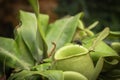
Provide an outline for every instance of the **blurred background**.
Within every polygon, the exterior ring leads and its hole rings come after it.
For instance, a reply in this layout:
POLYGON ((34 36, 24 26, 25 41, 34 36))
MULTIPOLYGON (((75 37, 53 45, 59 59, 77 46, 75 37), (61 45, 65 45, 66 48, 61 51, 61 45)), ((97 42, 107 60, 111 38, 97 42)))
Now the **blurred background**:
MULTIPOLYGON (((40 9, 41 13, 48 14, 50 17, 50 23, 55 21, 55 20, 65 16, 68 15, 74 15, 82 11, 85 13, 84 22, 86 26, 87 26, 97 20, 100 22, 98 26, 93 30, 95 31, 99 31, 105 27, 110 27, 111 30, 116 31, 120 31, 120 0, 39 0, 40 5, 40 9)), ((33 12, 31 7, 27 1, 28 0, 0 0, 0 36, 9 37, 13 37, 13 30, 19 23, 19 16, 18 18, 19 11, 20 9, 33 12)))

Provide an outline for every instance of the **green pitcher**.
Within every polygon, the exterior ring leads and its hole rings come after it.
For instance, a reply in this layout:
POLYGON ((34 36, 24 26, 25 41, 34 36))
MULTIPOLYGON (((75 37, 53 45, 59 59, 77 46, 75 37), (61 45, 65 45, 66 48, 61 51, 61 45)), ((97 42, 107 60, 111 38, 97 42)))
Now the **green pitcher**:
POLYGON ((66 71, 74 71, 79 73, 83 75, 89 79, 90 80, 91 77, 94 70, 94 66, 91 58, 89 54, 89 52, 85 47, 78 45, 69 45, 64 47, 63 47, 58 50, 55 54, 54 58, 55 60, 53 64, 53 69, 61 70, 66 71))

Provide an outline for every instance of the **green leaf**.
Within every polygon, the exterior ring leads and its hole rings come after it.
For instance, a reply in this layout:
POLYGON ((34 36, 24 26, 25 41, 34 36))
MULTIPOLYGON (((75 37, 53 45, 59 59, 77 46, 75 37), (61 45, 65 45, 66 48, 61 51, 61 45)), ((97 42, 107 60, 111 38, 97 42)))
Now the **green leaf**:
POLYGON ((87 38, 82 41, 84 44, 82 45, 91 51, 90 54, 94 62, 98 62, 97 61, 100 57, 111 56, 118 56, 118 54, 109 46, 104 42, 102 40, 107 37, 107 36, 109 33, 109 28, 105 28, 99 35, 96 35, 90 38, 87 38))
MULTIPOLYGON (((104 57, 104 63, 106 64, 104 64, 102 72, 112 71, 110 70, 114 69, 117 69, 117 64, 119 67, 120 63, 120 56, 108 56, 104 57)), ((119 69, 119 68, 118 67, 118 69, 119 69)))
POLYGON ((38 0, 28 0, 33 8, 37 17, 39 16, 39 7, 38 0))
POLYGON ((39 71, 44 71, 50 69, 51 65, 51 63, 42 63, 44 64, 37 65, 32 68, 35 69, 39 71))
POLYGON ((120 78, 120 56, 107 56, 109 57, 104 57, 104 65, 101 73, 99 77, 97 77, 103 80, 119 80, 120 78))
POLYGON ((97 79, 99 75, 102 70, 104 62, 104 60, 101 56, 99 59, 100 60, 98 60, 96 65, 95 66, 95 67, 91 80, 97 80, 97 79))
POLYGON ((119 53, 120 56, 120 42, 113 42, 112 41, 111 46, 115 51, 119 53))
POLYGON ((90 54, 94 62, 95 61, 96 62, 99 58, 99 57, 112 56, 117 56, 119 55, 115 52, 117 51, 115 51, 104 42, 102 41, 101 40, 95 48, 93 52, 90 52, 90 54))
POLYGON ((18 28, 14 31, 15 33, 15 40, 17 45, 19 49, 19 53, 20 53, 23 60, 27 62, 33 66, 35 64, 34 59, 30 51, 24 41, 21 34, 21 28, 20 27, 18 28))
POLYGON ((45 77, 49 79, 47 80, 64 80, 63 76, 63 72, 61 71, 56 70, 52 70, 42 71, 43 72, 39 71, 32 71, 22 70, 24 71, 14 74, 11 76, 10 77, 8 80, 30 80, 28 78, 32 77, 34 75, 41 75, 43 79, 45 77))
POLYGON ((80 20, 84 17, 84 13, 82 11, 81 14, 80 18, 78 22, 78 28, 81 30, 85 29, 85 26, 82 20, 80 20))
POLYGON ((87 28, 85 28, 85 26, 82 20, 79 20, 78 30, 77 31, 74 38, 75 40, 76 38, 82 40, 88 37, 94 36, 94 33, 90 30, 93 28, 98 24, 98 21, 97 21, 92 24, 87 28))
POLYGON ((46 32, 46 27, 42 25, 41 21, 44 21, 42 20, 41 19, 41 15, 39 15, 39 7, 38 0, 29 0, 29 1, 32 6, 34 11, 35 11, 37 22, 37 27, 38 25, 37 30, 37 38, 36 36, 37 40, 37 44, 39 44, 39 47, 42 49, 43 53, 44 56, 42 57, 47 57, 47 44, 45 38, 45 32, 46 34, 45 30, 46 32), (39 43, 40 41, 41 43, 42 44, 39 43))
MULTIPOLYGON (((23 11, 20 11, 20 19, 22 23, 21 28, 20 26, 21 32, 21 34, 24 41, 31 53, 34 58, 37 62, 40 62, 41 58, 42 60, 42 55, 44 55, 44 53, 47 54, 46 50, 47 46, 44 44, 43 39, 39 31, 39 28, 37 26, 37 20, 35 16, 35 14, 23 11)), ((40 22, 43 24, 40 26, 46 27, 48 23, 48 16, 47 15, 39 14, 41 19, 40 22), (47 20, 45 21, 43 23, 43 20, 47 20)))
POLYGON ((99 43, 101 41, 106 38, 109 34, 110 31, 108 27, 106 27, 98 36, 94 41, 92 45, 89 50, 94 50, 94 49, 99 43))
POLYGON ((47 32, 46 32, 48 27, 49 17, 49 16, 44 14, 40 14, 39 18, 40 16, 40 22, 38 23, 41 23, 41 27, 43 28, 43 32, 45 33, 45 36, 47 32))
POLYGON ((88 27, 87 29, 91 30, 92 29, 97 26, 95 25, 98 25, 99 21, 95 21, 94 23, 89 26, 88 27))
POLYGON ((31 53, 34 58, 38 63, 42 57, 42 53, 43 54, 41 49, 39 47, 36 41, 37 29, 37 21, 35 15, 31 13, 23 11, 20 11, 20 19, 22 23, 21 27, 20 25, 21 30, 21 34, 23 39, 31 53))
POLYGON ((1 59, 0 60, 3 61, 5 60, 6 65, 12 68, 19 68, 28 69, 30 68, 28 67, 32 65, 28 63, 24 60, 23 60, 21 56, 23 54, 20 54, 18 47, 16 43, 13 39, 4 38, 0 37, 0 53, 1 59))
MULTIPOLYGON (((90 54, 94 62, 98 62, 97 61, 100 57, 111 56, 118 56, 118 55, 115 50, 114 50, 108 45, 103 41, 99 41, 99 43, 97 43, 97 44, 94 49, 94 50, 90 52, 90 54)), ((90 49, 96 39, 96 36, 95 36, 91 38, 87 38, 82 41, 84 44, 82 45, 88 49, 90 49)))
POLYGON ((85 26, 82 20, 79 20, 79 24, 78 27, 80 30, 84 30, 85 28, 85 26))
POLYGON ((38 25, 37 30, 36 41, 40 48, 43 52, 43 57, 46 58, 47 56, 47 46, 45 38, 45 36, 47 32, 46 33, 48 24, 49 16, 44 14, 40 14, 39 16, 39 20, 38 18, 39 22, 38 20, 39 26, 38 25))
POLYGON ((56 45, 56 51, 58 49, 67 43, 69 43, 71 41, 74 34, 78 25, 78 22, 81 15, 81 13, 77 15, 72 17, 66 18, 61 19, 56 21, 56 22, 49 25, 50 29, 49 28, 48 32, 46 36, 46 40, 48 45, 48 53, 52 50, 53 46, 51 43, 54 42, 56 45))
POLYGON ((110 31, 110 34, 116 36, 120 36, 120 31, 110 31))

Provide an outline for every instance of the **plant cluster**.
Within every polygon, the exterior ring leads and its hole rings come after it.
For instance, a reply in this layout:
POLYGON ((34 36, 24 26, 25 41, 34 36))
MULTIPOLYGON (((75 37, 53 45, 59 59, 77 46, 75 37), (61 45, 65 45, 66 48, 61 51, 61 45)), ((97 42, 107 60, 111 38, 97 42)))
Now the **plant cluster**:
MULTIPOLYGON (((57 20, 53 23, 48 24, 49 16, 44 14, 39 14, 39 9, 38 5, 37 0, 29 0, 29 1, 33 8, 35 12, 35 13, 26 12, 21 10, 20 13, 20 17, 21 25, 20 23, 14 32, 14 39, 0 37, 0 62, 4 64, 1 66, 6 66, 6 68, 12 68, 13 70, 10 74, 10 76, 6 79, 11 80, 115 80, 120 79, 120 55, 119 57, 120 49, 120 43, 118 42, 112 42, 111 46, 108 45, 104 40, 105 38, 109 38, 111 36, 119 36, 120 34, 119 32, 113 32, 107 27, 102 31, 96 34, 90 30, 98 24, 98 20, 91 25, 86 28, 82 21, 83 13, 83 12, 80 13, 74 16, 64 18, 57 20)), ((1 70, 0 70, 1 73, 3 71, 1 70)), ((4 69, 3 72, 5 72, 4 69)))

